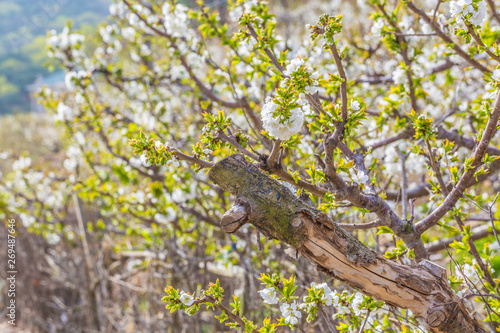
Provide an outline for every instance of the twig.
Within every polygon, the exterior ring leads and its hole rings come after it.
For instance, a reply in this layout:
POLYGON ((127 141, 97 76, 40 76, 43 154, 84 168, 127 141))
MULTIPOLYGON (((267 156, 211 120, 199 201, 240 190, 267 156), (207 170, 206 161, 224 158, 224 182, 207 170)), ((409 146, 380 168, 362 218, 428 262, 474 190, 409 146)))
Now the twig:
POLYGON ((361 327, 360 328, 359 333, 363 333, 364 329, 365 326, 369 318, 371 311, 369 310, 365 318, 361 327))
POLYGON ((410 34, 400 33, 395 33, 396 36, 411 37, 422 37, 435 36, 438 34, 434 33, 414 33, 410 34))
POLYGON ((441 30, 437 23, 430 18, 423 10, 415 6, 414 2, 408 1, 407 3, 407 7, 416 14, 422 18, 425 22, 431 26, 438 36, 446 43, 453 46, 454 51, 471 65, 477 69, 484 73, 491 71, 486 67, 470 57, 459 45, 455 43, 451 37, 441 30))
MULTIPOLYGON (((400 36, 396 35, 397 40, 401 51, 399 52, 403 58, 404 63, 407 68, 406 73, 407 78, 409 86, 409 91, 410 103, 413 110, 418 111, 419 109, 417 102, 412 74, 411 68, 412 62, 408 55, 407 47, 405 47, 406 42, 405 39, 400 36)), ((389 14, 386 11, 383 5, 379 4, 378 7, 384 16, 395 30, 396 34, 402 34, 402 32, 398 25, 397 25, 389 14)))
MULTIPOLYGON (((475 285, 466 275, 463 271, 460 265, 451 255, 447 247, 445 247, 446 251, 447 251, 448 255, 455 265, 455 267, 457 267, 464 278, 464 279, 468 284, 468 288, 471 289, 475 289, 479 292, 478 288, 475 285), (469 288, 471 284, 473 288, 469 288)), ((488 313, 489 317, 491 317, 491 314, 489 309, 491 309, 491 308, 488 302, 483 298, 482 299, 486 306, 486 309, 488 313)), ((458 306, 463 307, 463 306, 460 301, 457 305, 458 306)), ((468 312, 463 312, 466 313, 468 312)))
POLYGON ((209 162, 183 153, 176 149, 171 147, 166 148, 174 153, 177 159, 187 161, 198 165, 204 168, 210 168, 215 164, 210 162, 209 162))
POLYGON ((348 104, 347 93, 347 79, 341 60, 341 58, 338 52, 337 48, 335 44, 330 44, 330 50, 334 58, 335 63, 340 76, 342 80, 340 87, 341 92, 342 110, 342 119, 345 124, 347 121, 348 104))
POLYGON ((407 213, 408 209, 407 206, 408 202, 407 193, 407 181, 406 168, 405 163, 408 156, 408 155, 404 153, 397 147, 395 149, 399 156, 401 162, 402 170, 401 190, 402 194, 402 215, 403 219, 407 219, 407 213))
POLYGON ((320 305, 319 309, 320 313, 321 314, 323 319, 326 323, 328 327, 332 333, 336 333, 339 332, 335 329, 325 313, 322 307, 320 305))
POLYGON ((442 0, 438 0, 438 1, 434 10, 432 21, 435 22, 436 20, 437 15, 439 7, 442 2, 442 0))
POLYGON ((261 158, 257 155, 249 151, 245 148, 239 143, 237 141, 235 137, 231 135, 232 136, 227 136, 227 135, 221 132, 219 132, 218 137, 224 141, 229 143, 239 150, 240 151, 245 155, 257 161, 261 161, 261 158))
MULTIPOLYGON (((438 251, 442 250, 450 244, 456 241, 460 241, 463 237, 462 233, 458 235, 453 237, 444 239, 440 239, 432 242, 427 245, 427 251, 432 253, 438 251)), ((475 241, 486 237, 492 234, 494 232, 489 230, 489 225, 482 225, 471 230, 471 240, 475 241)))
POLYGON ((492 294, 486 294, 476 293, 472 293, 464 297, 480 296, 478 297, 491 297, 496 299, 500 299, 500 296, 499 296, 492 294))
POLYGON ((492 203, 488 208, 489 212, 490 220, 492 227, 493 232, 500 247, 500 241, 495 227, 494 220, 493 212, 492 210, 500 194, 500 193, 497 193, 492 203))
MULTIPOLYGON (((441 188, 441 192, 444 196, 448 197, 450 192, 448 190, 446 184, 445 184, 440 171, 435 162, 435 157, 431 146, 429 140, 426 140, 426 145, 429 152, 429 155, 431 166, 437 178, 441 188)), ((476 260, 481 269, 484 273, 486 279, 492 286, 496 285, 486 265, 481 258, 473 240, 468 238, 467 242, 470 248, 470 252, 476 260)), ((459 227, 462 232, 464 232, 465 226, 460 216, 454 214, 453 216, 459 227)))
MULTIPOLYGON (((99 293, 92 287, 96 280, 95 274, 89 247, 88 243, 79 201, 77 194, 73 192, 73 199, 78 226, 79 230, 82 240, 82 244, 84 252, 85 259, 89 281, 89 288, 88 292, 94 294, 93 296, 95 299, 97 309, 102 309, 102 305, 99 293)), ((99 310, 95 311, 97 319, 97 323, 101 330, 104 324, 102 314, 99 310)))
POLYGON ((359 224, 339 223, 338 226, 346 230, 354 230, 358 229, 362 230, 374 228, 382 225, 380 218, 375 220, 370 222, 359 224))
MULTIPOLYGON (((270 49, 266 47, 265 49, 264 47, 264 51, 274 65, 282 72, 284 71, 284 68, 279 62, 275 56, 270 49)), ((251 25, 247 24, 247 27, 252 37, 258 42, 260 41, 259 37, 256 32, 251 25)))
MULTIPOLYGON (((245 328, 245 323, 242 318, 231 311, 231 310, 215 300, 212 296, 204 296, 204 297, 194 302, 193 305, 199 304, 202 303, 210 303, 215 307, 221 311, 225 312, 229 318, 238 324, 240 328, 245 328)), ((254 329, 251 331, 254 333, 258 333, 258 331, 254 329)))
POLYGON ((498 23, 500 23, 500 18, 497 12, 496 11, 495 5, 493 0, 487 0, 488 4, 490 5, 492 14, 495 18, 498 23))
POLYGON ((500 96, 497 96, 492 112, 483 132, 483 134, 472 157, 473 161, 469 169, 463 173, 460 179, 456 185, 446 197, 442 204, 424 219, 415 224, 414 229, 418 234, 421 234, 434 225, 449 211, 454 207, 456 203, 462 196, 463 191, 466 189, 472 179, 476 171, 482 164, 483 158, 488 148, 489 142, 497 130, 497 126, 500 115, 500 96))
POLYGON ((497 61, 500 61, 500 57, 492 52, 489 48, 485 45, 480 36, 477 35, 474 29, 475 28, 470 25, 472 24, 466 24, 467 28, 469 33, 479 46, 483 47, 486 53, 493 59, 497 61))

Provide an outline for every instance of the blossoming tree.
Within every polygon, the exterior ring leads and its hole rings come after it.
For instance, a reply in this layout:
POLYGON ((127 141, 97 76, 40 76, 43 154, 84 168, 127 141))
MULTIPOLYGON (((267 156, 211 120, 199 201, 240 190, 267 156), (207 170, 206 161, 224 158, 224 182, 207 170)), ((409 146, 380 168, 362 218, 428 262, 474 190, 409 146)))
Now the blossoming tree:
MULTIPOLYGON (((481 332, 497 328, 500 319, 499 282, 493 267, 498 267, 498 206, 500 154, 499 134, 500 101, 498 97, 500 18, 493 1, 370 1, 299 4, 285 1, 280 5, 254 0, 186 6, 180 3, 119 0, 110 7, 112 22, 99 28, 99 36, 89 41, 67 27, 62 33, 50 32, 48 53, 66 67, 67 92, 40 91, 43 103, 66 128, 72 142, 64 162, 67 178, 51 180, 63 197, 76 190, 84 202, 94 203, 111 225, 140 235, 137 245, 164 249, 172 262, 190 267, 192 273, 164 290, 167 309, 193 314, 211 309, 219 322, 250 332, 275 332, 281 325, 300 330, 348 331, 481 332), (228 304, 220 281, 196 288, 198 274, 210 269, 206 261, 211 261, 214 280, 223 271, 249 288, 234 288, 233 303, 228 304), (263 287, 257 292, 254 283, 258 277, 263 287), (253 298, 260 293, 260 304, 253 298)), ((35 224, 28 214, 43 214, 35 207, 21 213, 31 229, 55 224, 46 216, 35 224)), ((11 193, 24 190, 9 182, 3 186, 11 193)), ((25 203, 55 209, 41 199, 25 203)), ((7 201, 26 200, 13 194, 7 201)))

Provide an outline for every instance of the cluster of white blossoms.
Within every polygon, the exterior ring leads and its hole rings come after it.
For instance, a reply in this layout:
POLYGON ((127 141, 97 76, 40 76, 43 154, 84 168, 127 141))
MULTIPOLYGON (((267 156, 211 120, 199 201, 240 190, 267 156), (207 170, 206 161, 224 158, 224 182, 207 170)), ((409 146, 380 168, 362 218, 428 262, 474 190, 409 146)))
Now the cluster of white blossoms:
MULTIPOLYGON (((326 306, 334 306, 337 312, 331 317, 336 320, 338 316, 342 316, 351 313, 351 309, 342 302, 341 296, 338 292, 334 291, 325 283, 317 284, 313 282, 311 284, 311 288, 317 290, 323 289, 322 300, 326 306)), ((312 307, 318 306, 314 300, 308 299, 307 295, 305 295, 303 303, 297 304, 295 300, 291 303, 284 302, 280 306, 281 312, 286 324, 295 325, 302 316, 301 310, 309 313, 312 307)), ((356 292, 350 303, 355 316, 366 315, 368 310, 364 309, 362 305, 364 301, 363 294, 359 292, 356 292)), ((277 289, 271 286, 265 289, 258 291, 266 304, 278 304, 277 289)), ((308 321, 312 319, 308 317, 308 321)))
POLYGON ((111 25, 104 26, 99 28, 99 33, 105 43, 110 44, 114 42, 114 37, 112 36, 117 34, 119 29, 117 25, 115 24, 109 24, 111 25))
POLYGON ((407 76, 406 75, 406 71, 400 66, 399 66, 395 68, 392 73, 392 77, 394 81, 394 83, 398 85, 401 84, 405 83, 406 81, 407 76))
POLYGON ((350 169, 350 174, 351 178, 355 183, 359 185, 362 184, 366 184, 369 180, 369 178, 367 174, 360 170, 356 171, 358 172, 353 171, 353 169, 350 169))
POLYGON ((481 1, 477 2, 477 10, 474 8, 472 0, 460 0, 456 1, 450 1, 450 13, 459 21, 468 14, 472 14, 469 20, 473 25, 481 25, 486 17, 486 5, 485 1, 481 1))
POLYGON ((119 28, 116 24, 112 24, 106 26, 100 27, 99 32, 104 42, 103 47, 96 48, 95 53, 98 56, 103 57, 106 55, 113 57, 120 51, 122 50, 122 45, 118 39, 115 38, 119 35, 119 28))
MULTIPOLYGON (((306 98, 306 94, 314 94, 318 88, 313 86, 317 85, 320 76, 319 72, 312 72, 309 67, 305 67, 306 72, 308 72, 312 84, 305 87, 304 92, 300 93, 295 102, 301 106, 290 110, 288 115, 280 114, 274 115, 279 106, 272 97, 268 97, 263 107, 261 116, 263 121, 263 127, 269 134, 278 139, 282 140, 286 140, 301 130, 305 116, 310 116, 314 114, 309 103, 306 98)), ((290 84, 291 76, 301 68, 304 64, 304 60, 298 57, 291 60, 287 65, 283 73, 286 77, 280 83, 280 87, 284 88, 290 84)))
POLYGON ((130 41, 134 41, 136 36, 136 30, 132 27, 126 27, 122 29, 121 30, 121 35, 126 39, 130 41))
MULTIPOLYGON (((299 56, 296 58, 292 59, 288 65, 286 65, 285 69, 282 74, 286 76, 284 80, 280 82, 280 87, 284 88, 288 85, 290 81, 289 77, 296 72, 304 65, 304 60, 299 56)), ((320 72, 313 72, 309 66, 305 66, 303 69, 308 72, 312 81, 313 85, 317 85, 320 77, 320 72)), ((305 86, 305 94, 314 94, 318 89, 311 86, 305 86)))
POLYGON ((189 20, 188 15, 188 8, 181 4, 176 4, 174 9, 172 13, 171 3, 165 2, 162 7, 162 13, 164 17, 164 25, 166 32, 174 37, 180 37, 185 36, 186 31, 189 30, 188 24, 189 20))
POLYGON ((281 312, 286 324, 290 324, 293 325, 297 324, 299 319, 302 317, 302 313, 297 309, 297 305, 295 300, 291 304, 285 303, 283 303, 280 307, 281 312))
POLYGON ((256 0, 252 0, 250 1, 246 1, 237 6, 229 12, 229 17, 230 21, 234 22, 238 22, 240 17, 244 14, 250 12, 252 7, 258 5, 258 1, 256 0))
POLYGON ((492 79, 496 81, 500 81, 500 69, 496 69, 493 71, 492 78, 492 79))
POLYGON ((374 23, 371 29, 372 36, 378 38, 381 36, 380 34, 383 27, 384 27, 384 23, 383 19, 379 18, 374 23))
MULTIPOLYGON (((63 50, 69 48, 70 46, 74 46, 80 43, 83 43, 85 36, 78 34, 69 34, 69 27, 66 26, 59 35, 54 29, 49 32, 50 36, 47 40, 47 44, 55 49, 61 49, 63 50)), ((52 55, 49 51, 49 57, 52 55)))
POLYGON ((19 159, 13 162, 12 167, 13 170, 22 170, 27 168, 30 167, 31 163, 31 158, 29 157, 20 157, 19 159))
MULTIPOLYGON (((292 76, 292 74, 298 71, 305 63, 303 59, 299 55, 299 57, 292 59, 289 64, 287 64, 283 73, 286 76, 292 76)), ((313 81, 313 86, 318 84, 317 80, 321 77, 319 72, 312 72, 311 68, 307 66, 305 69, 310 75, 310 77, 313 81)), ((310 86, 305 86, 305 93, 312 94, 316 92, 317 88, 310 86)), ((286 78, 280 83, 280 87, 286 87, 289 83, 289 78, 286 78)))
POLYGON ((290 118, 286 119, 281 115, 274 116, 273 114, 279 106, 269 97, 268 98, 262 109, 262 113, 261 114, 264 128, 269 134, 278 139, 282 140, 286 140, 300 131, 304 122, 304 113, 301 107, 290 110, 290 118))
POLYGON ((49 47, 49 50, 47 54, 50 58, 55 58, 60 59, 64 61, 69 61, 67 51, 70 50, 70 55, 73 60, 71 61, 72 63, 81 58, 85 58, 85 55, 81 47, 74 47, 83 44, 85 36, 78 34, 71 34, 68 26, 67 25, 59 35, 54 29, 49 32, 50 37, 48 38, 46 42, 49 47))
MULTIPOLYGON (((350 313, 350 311, 348 307, 344 305, 340 301, 340 295, 336 292, 331 289, 326 283, 317 284, 313 282, 311 284, 311 288, 318 289, 323 289, 322 299, 325 303, 326 306, 334 306, 337 312, 332 316, 335 320, 337 315, 342 315, 350 313)), ((303 309, 307 309, 315 305, 305 302, 301 304, 300 303, 299 308, 303 309)))
POLYGON ((264 303, 271 304, 277 304, 278 302, 278 298, 276 294, 276 290, 274 287, 271 287, 258 291, 263 299, 264 299, 264 303))
POLYGON ((36 221, 35 217, 31 215, 27 215, 26 213, 20 213, 20 218, 23 225, 23 226, 27 228, 34 224, 36 221))
POLYGON ((299 67, 303 65, 304 64, 304 60, 298 57, 296 58, 291 60, 289 64, 288 64, 283 72, 284 75, 290 76, 292 73, 297 71, 299 67))
POLYGON ((140 160, 142 164, 144 167, 148 167, 151 166, 151 163, 148 158, 145 152, 144 153, 140 155, 140 160))
POLYGON ((55 116, 56 120, 60 121, 69 120, 73 117, 73 112, 72 108, 68 106, 62 102, 61 101, 58 105, 57 109, 57 113, 55 116))
POLYGON ((351 109, 354 111, 359 111, 361 109, 361 105, 360 105, 359 101, 352 101, 351 104, 351 109))
POLYGON ((76 86, 75 82, 90 76, 89 72, 82 70, 78 70, 80 71, 70 71, 66 73, 65 78, 65 84, 68 90, 70 91, 74 91, 76 87, 76 86))
POLYGON ((367 313, 367 310, 361 308, 361 305, 364 301, 363 294, 357 291, 354 297, 351 302, 351 305, 354 312, 357 316, 363 315, 367 313))
POLYGON ((70 145, 66 151, 67 159, 64 160, 63 165, 66 170, 73 172, 75 171, 78 165, 81 158, 82 154, 81 150, 75 145, 70 145))
POLYGON ((473 265, 467 263, 462 266, 462 271, 457 267, 455 270, 455 274, 459 277, 467 278, 471 282, 477 287, 479 287, 478 283, 482 282, 480 277, 476 271, 473 265))
POLYGON ((180 301, 184 304, 188 306, 191 306, 194 302, 194 297, 183 291, 182 290, 180 297, 180 301))
POLYGON ((128 9, 126 5, 121 1, 117 1, 119 2, 113 3, 109 6, 109 11, 112 16, 116 16, 120 18, 124 18, 126 13, 128 12, 128 9))

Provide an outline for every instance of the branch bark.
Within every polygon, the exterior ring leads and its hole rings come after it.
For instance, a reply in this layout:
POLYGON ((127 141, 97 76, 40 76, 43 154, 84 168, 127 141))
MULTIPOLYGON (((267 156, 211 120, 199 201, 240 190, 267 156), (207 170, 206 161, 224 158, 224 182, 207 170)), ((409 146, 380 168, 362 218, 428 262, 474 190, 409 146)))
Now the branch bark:
MULTIPOLYGON (((388 304, 402 308, 409 308, 415 314, 422 325, 432 332, 485 332, 478 321, 472 317, 449 286, 445 269, 424 259, 419 265, 403 265, 389 260, 373 251, 330 220, 326 214, 306 204, 297 198, 283 185, 246 160, 242 155, 232 155, 215 164, 209 172, 209 178, 224 189, 236 196, 237 216, 224 219, 232 222, 236 221, 238 225, 244 221, 251 223, 262 233, 269 237, 286 243, 297 249, 299 253, 317 266, 319 270, 367 294, 384 301, 388 304)), ((227 214, 234 216, 235 212, 227 214)))

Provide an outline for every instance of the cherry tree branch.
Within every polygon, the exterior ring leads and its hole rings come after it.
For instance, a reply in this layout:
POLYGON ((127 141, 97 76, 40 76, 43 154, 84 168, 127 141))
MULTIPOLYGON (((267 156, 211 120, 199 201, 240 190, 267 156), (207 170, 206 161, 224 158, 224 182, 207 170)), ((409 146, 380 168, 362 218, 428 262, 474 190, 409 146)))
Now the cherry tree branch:
MULTIPOLYGON (((444 239, 440 239, 433 241, 428 244, 426 248, 429 253, 433 253, 442 250, 444 250, 446 246, 448 246, 455 241, 461 241, 464 235, 460 234, 459 235, 452 237, 444 239)), ((500 232, 500 230, 495 229, 495 231, 491 230, 491 226, 486 224, 475 228, 471 229, 471 240, 474 241, 487 237, 495 232, 500 232)))
POLYGON ((462 197, 464 191, 467 187, 472 179, 476 170, 482 165, 482 160, 486 153, 491 139, 497 130, 498 122, 500 115, 500 94, 496 99, 493 109, 480 141, 472 157, 473 159, 470 169, 466 170, 458 182, 447 196, 441 205, 424 219, 415 224, 414 229, 418 234, 421 234, 436 224, 437 224, 440 219, 455 206, 456 202, 462 197))
POLYGON ((359 224, 338 223, 337 225, 342 228, 346 230, 365 230, 382 226, 381 220, 379 219, 373 221, 365 223, 359 224))
MULTIPOLYGON (((220 302, 216 301, 215 297, 209 296, 204 296, 204 297, 194 302, 193 305, 205 303, 210 303, 219 310, 226 313, 227 316, 233 321, 237 323, 239 327, 243 328, 247 327, 243 319, 239 316, 233 313, 230 309, 225 306, 220 302)), ((253 328, 252 333, 258 333, 258 331, 254 329, 253 328)))
POLYGON ((484 73, 491 71, 488 68, 481 64, 477 61, 469 56, 459 45, 454 42, 452 38, 442 31, 436 21, 434 21, 421 9, 415 6, 414 2, 408 1, 407 4, 408 8, 420 17, 430 26, 443 41, 450 45, 453 45, 453 50, 461 57, 474 67, 484 73))
POLYGON ((211 168, 214 164, 210 162, 185 154, 176 149, 171 147, 167 147, 168 150, 174 153, 175 157, 179 160, 183 160, 191 163, 196 164, 204 168, 211 168))
POLYGON ((345 124, 347 121, 348 113, 348 109, 347 86, 347 77, 341 61, 341 58, 338 52, 336 44, 330 45, 330 50, 334 58, 335 63, 340 76, 342 80, 340 87, 341 94, 342 110, 342 119, 345 124))
POLYGON ((472 25, 466 23, 467 28, 469 33, 476 42, 479 45, 484 48, 485 51, 490 57, 498 62, 500 61, 500 57, 494 53, 485 45, 480 36, 477 35, 472 25))

